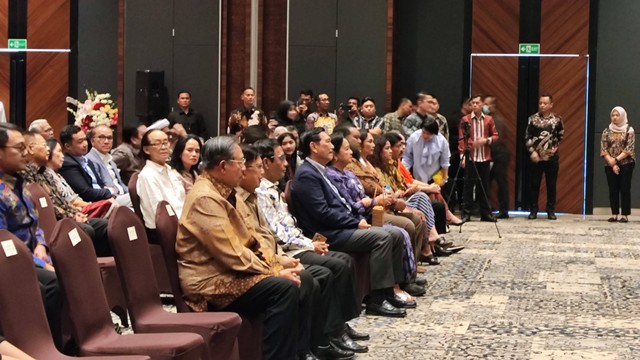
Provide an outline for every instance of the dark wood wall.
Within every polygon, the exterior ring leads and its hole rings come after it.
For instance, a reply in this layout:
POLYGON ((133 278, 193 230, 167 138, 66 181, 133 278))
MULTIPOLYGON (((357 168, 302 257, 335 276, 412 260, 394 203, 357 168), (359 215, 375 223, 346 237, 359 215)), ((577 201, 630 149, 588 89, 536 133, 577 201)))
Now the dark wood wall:
MULTIPOLYGON (((228 117, 231 111, 241 106, 240 96, 244 88, 250 85, 251 7, 251 0, 241 0, 237 1, 223 0, 222 5, 221 93, 220 116, 220 132, 225 134, 228 117)), ((272 0, 268 1, 260 0, 258 6, 258 72, 255 86, 256 94, 256 105, 268 115, 270 111, 276 110, 278 103, 285 98, 286 72, 287 0, 272 0)))
MULTIPOLYGON (((582 213, 583 187, 586 86, 586 58, 582 56, 578 58, 540 58, 539 93, 550 92, 554 97, 554 111, 563 117, 567 128, 564 140, 559 148, 560 160, 560 170, 557 188, 558 193, 556 210, 561 212, 582 213)), ((523 119, 517 120, 518 102, 518 59, 514 57, 474 57, 473 62, 472 93, 494 94, 498 99, 498 109, 505 119, 505 134, 501 134, 512 151, 508 172, 511 207, 515 205, 516 152, 524 151, 516 145, 517 126, 524 126, 523 119)), ((588 53, 589 15, 589 0, 543 0, 541 15, 541 52, 548 54, 579 54, 584 55, 588 53), (571 14, 571 21, 567 21, 567 14, 571 14)), ((472 53, 518 53, 520 14, 520 2, 507 0, 475 0, 473 10, 472 53)), ((539 209, 546 209, 546 189, 543 179, 539 200, 539 209)))
MULTIPOLYGON (((472 72, 471 93, 492 94, 497 97, 497 109, 505 121, 504 126, 505 132, 499 135, 507 144, 508 148, 512 150, 507 174, 510 197, 510 208, 514 207, 516 160, 515 152, 516 146, 518 94, 518 57, 474 57, 472 61, 472 72)), ((473 12, 472 39, 472 53, 488 53, 500 54, 517 52, 519 41, 519 30, 520 6, 518 1, 506 0, 484 0, 482 1, 474 1, 473 12)))
MULTIPOLYGON (((27 53, 27 78, 26 123, 39 118, 47 118, 57 134, 68 122, 67 106, 65 99, 68 93, 68 86, 69 76, 68 65, 69 57, 68 53, 27 53)), ((28 47, 33 48, 69 48, 70 1, 65 0, 28 0, 27 29, 28 47)))
MULTIPOLYGON (((7 52, 3 54, 0 54, 0 101, 3 103, 7 120, 9 122, 10 110, 9 104, 10 100, 10 56, 7 52)), ((0 1, 0 47, 6 47, 8 36, 8 1, 0 1)))
MULTIPOLYGON (((586 58, 582 56, 578 58, 543 58, 540 62, 540 91, 554 94, 554 111, 564 118, 565 137, 559 148, 560 166, 557 189, 558 195, 557 210, 581 214, 583 205, 584 161, 585 112, 586 98, 586 58)), ((589 17, 589 0, 543 0, 542 4, 541 21, 541 48, 544 53, 573 54, 588 55, 589 17), (572 14, 568 22, 567 14, 572 14)), ((541 193, 539 207, 544 210, 547 189, 541 193)))

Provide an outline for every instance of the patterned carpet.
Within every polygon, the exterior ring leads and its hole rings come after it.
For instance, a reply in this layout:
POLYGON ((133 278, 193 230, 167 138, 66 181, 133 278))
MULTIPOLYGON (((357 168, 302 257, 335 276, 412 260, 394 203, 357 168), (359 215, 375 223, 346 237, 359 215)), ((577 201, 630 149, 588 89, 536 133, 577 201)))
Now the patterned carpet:
POLYGON ((369 353, 358 355, 357 359, 564 359, 640 359, 640 237, 640 222, 609 224, 604 216, 582 218, 568 215, 551 222, 544 216, 532 222, 521 216, 497 223, 503 237, 499 239, 493 224, 474 221, 464 225, 461 233, 454 227, 447 238, 468 247, 460 253, 440 260, 443 265, 428 267, 426 275, 429 281, 427 295, 418 299, 418 309, 408 310, 408 318, 396 319, 363 315, 352 322, 356 329, 371 334, 371 340, 363 343, 370 347, 369 353))

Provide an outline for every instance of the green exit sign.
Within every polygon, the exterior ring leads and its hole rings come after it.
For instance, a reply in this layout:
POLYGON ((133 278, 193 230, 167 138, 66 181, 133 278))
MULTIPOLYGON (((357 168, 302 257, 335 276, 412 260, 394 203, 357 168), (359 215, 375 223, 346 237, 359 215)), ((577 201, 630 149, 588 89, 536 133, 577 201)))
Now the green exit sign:
POLYGON ((520 43, 519 46, 519 54, 540 54, 540 44, 538 43, 520 43))
POLYGON ((21 50, 27 49, 27 39, 8 39, 8 49, 12 49, 21 50))

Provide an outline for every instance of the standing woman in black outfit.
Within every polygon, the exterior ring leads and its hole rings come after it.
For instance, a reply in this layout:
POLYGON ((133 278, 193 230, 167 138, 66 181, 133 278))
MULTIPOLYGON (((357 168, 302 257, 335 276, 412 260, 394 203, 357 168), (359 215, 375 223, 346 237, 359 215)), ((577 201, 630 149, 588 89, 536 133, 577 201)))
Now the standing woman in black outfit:
POLYGON ((627 114, 624 108, 617 106, 612 109, 610 114, 611 122, 608 127, 603 130, 601 141, 601 150, 600 154, 605 161, 605 172, 609 189, 609 197, 612 214, 613 216, 607 221, 627 223, 630 212, 630 201, 631 197, 630 192, 632 175, 635 164, 635 136, 634 129, 628 125, 627 114), (618 221, 618 216, 620 208, 621 203, 621 217, 618 221))

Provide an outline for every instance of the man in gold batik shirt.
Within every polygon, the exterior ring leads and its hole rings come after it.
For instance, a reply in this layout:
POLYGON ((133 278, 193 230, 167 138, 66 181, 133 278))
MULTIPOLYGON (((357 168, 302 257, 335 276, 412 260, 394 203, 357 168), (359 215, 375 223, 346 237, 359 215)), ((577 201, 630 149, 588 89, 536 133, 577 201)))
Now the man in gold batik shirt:
POLYGON ((239 145, 231 137, 220 137, 207 140, 202 150, 202 162, 205 173, 197 179, 185 202, 180 220, 176 245, 180 282, 188 305, 195 311, 205 311, 209 308, 216 310, 232 311, 250 317, 263 314, 263 359, 296 359, 298 324, 299 270, 294 268, 286 269, 263 253, 254 231, 246 226, 242 217, 236 208, 236 195, 234 188, 242 181, 245 161, 239 145))

